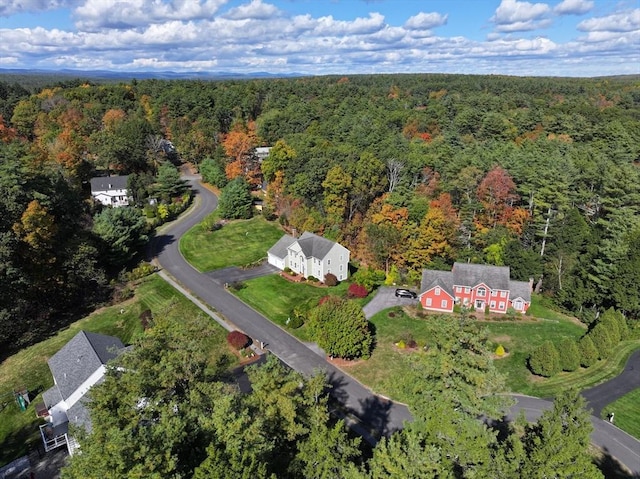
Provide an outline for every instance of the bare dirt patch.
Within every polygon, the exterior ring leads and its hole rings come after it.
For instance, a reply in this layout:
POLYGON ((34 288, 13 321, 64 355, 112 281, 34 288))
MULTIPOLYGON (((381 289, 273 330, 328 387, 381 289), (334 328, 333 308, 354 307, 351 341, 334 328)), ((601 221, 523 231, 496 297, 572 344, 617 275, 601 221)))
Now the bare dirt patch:
POLYGON ((333 358, 327 355, 326 360, 328 361, 332 364, 339 368, 348 368, 360 364, 365 360, 351 360, 340 358, 333 358))

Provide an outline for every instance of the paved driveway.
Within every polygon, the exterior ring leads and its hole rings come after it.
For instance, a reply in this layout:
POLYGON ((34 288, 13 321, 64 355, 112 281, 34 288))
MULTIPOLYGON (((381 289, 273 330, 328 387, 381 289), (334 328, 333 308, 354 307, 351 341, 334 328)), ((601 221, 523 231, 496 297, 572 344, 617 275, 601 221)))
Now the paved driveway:
POLYGON ((413 304, 417 304, 418 300, 416 299, 402 298, 395 297, 395 291, 396 287, 380 287, 374 297, 363 309, 366 318, 369 319, 378 312, 386 309, 398 306, 404 306, 413 304))
POLYGON ((223 285, 226 283, 231 283, 245 281, 251 279, 276 273, 280 270, 272 265, 265 262, 258 266, 246 269, 241 268, 234 266, 212 271, 205 273, 205 274, 218 284, 223 285))

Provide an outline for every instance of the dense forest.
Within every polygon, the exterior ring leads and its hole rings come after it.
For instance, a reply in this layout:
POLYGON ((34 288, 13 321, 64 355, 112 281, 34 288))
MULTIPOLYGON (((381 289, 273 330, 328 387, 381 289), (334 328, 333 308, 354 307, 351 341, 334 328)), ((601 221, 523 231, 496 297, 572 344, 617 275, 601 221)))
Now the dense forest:
MULTIPOLYGON (((376 269, 415 285, 423 268, 445 268, 456 260, 510 266, 514 280, 535 279, 537 289, 553 298, 557 305, 590 323, 611 306, 633 319, 640 315, 640 158, 640 83, 637 78, 579 79, 444 75, 368 75, 357 76, 210 82, 145 80, 110 85, 70 81, 32 92, 17 84, 0 83, 0 278, 0 330, 17 348, 42 336, 73 315, 108 299, 114 281, 151 231, 142 208, 115 214, 89 202, 88 180, 97 173, 129 174, 132 193, 141 207, 148 196, 160 196, 171 205, 181 188, 170 160, 193 162, 208 181, 223 189, 240 182, 255 190, 266 188, 264 214, 292 230, 317 232, 349 246, 356 266, 376 269), (273 146, 267 159, 260 162, 254 153, 257 146, 273 146), (176 150, 168 155, 162 140, 169 140, 176 150)), ((9 341, 3 339, 2 350, 9 350, 9 341)))

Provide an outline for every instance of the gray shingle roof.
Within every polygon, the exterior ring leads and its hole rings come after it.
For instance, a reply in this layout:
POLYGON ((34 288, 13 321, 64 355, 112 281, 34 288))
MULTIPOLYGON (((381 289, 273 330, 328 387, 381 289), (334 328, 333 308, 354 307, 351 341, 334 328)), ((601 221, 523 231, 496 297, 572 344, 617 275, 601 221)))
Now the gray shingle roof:
POLYGON ((122 176, 94 177, 90 179, 91 189, 92 193, 100 191, 116 190, 121 189, 126 189, 128 181, 128 175, 124 175, 122 176))
POLYGON ((510 268, 506 266, 497 266, 474 264, 456 262, 452 268, 453 276, 453 284, 464 286, 473 287, 481 283, 486 284, 490 289, 508 290, 510 281, 510 268))
POLYGON ((309 232, 304 232, 297 241, 303 253, 307 258, 311 257, 319 259, 323 259, 336 243, 330 240, 309 232))
POLYGON ((453 272, 434 270, 423 270, 421 286, 421 293, 429 290, 437 286, 439 286, 450 295, 454 298, 453 285, 453 272))
POLYGON ((286 234, 278 240, 267 252, 278 258, 282 259, 287 256, 287 249, 296 239, 292 236, 286 234))
POLYGON ((517 281, 510 281, 510 294, 509 299, 513 300, 519 297, 526 301, 530 303, 531 301, 531 285, 529 282, 517 281))
MULTIPOLYGON (((48 364, 56 383, 61 398, 65 400, 101 366, 118 355, 118 351, 124 347, 119 338, 90 332, 82 331, 75 336, 59 351, 49 359, 48 364)), ((55 399, 53 392, 47 396, 55 399)), ((56 403, 51 404, 45 401, 49 407, 56 403)))

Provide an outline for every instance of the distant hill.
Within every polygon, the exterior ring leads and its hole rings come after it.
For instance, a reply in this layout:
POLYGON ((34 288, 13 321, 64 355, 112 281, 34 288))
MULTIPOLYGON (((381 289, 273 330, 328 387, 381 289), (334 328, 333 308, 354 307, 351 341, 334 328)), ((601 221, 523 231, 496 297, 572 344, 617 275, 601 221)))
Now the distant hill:
POLYGON ((130 72, 101 70, 73 70, 69 69, 53 70, 7 69, 0 68, 0 80, 9 83, 18 83, 28 89, 38 89, 45 85, 51 85, 57 83, 64 83, 75 79, 87 80, 95 83, 129 81, 133 79, 160 79, 169 80, 173 79, 216 80, 249 79, 262 78, 279 78, 303 76, 302 74, 273 74, 266 72, 254 72, 245 74, 229 72, 189 72, 155 71, 130 72))

